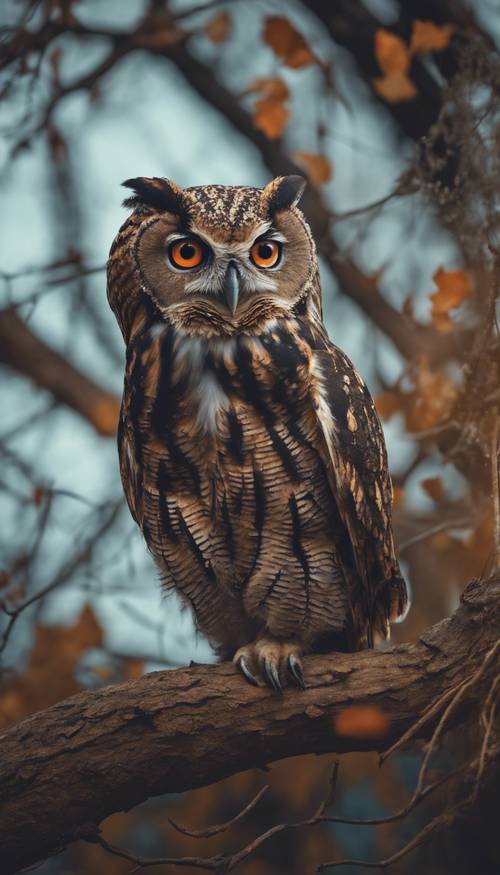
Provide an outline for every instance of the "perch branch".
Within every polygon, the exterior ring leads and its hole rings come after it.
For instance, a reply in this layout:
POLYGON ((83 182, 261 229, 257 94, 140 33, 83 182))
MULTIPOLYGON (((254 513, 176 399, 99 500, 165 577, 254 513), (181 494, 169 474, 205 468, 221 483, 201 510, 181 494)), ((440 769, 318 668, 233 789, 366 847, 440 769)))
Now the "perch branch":
POLYGON ((442 698, 442 707, 448 706, 450 689, 455 705, 447 710, 447 730, 477 711, 498 671, 498 632, 500 617, 500 579, 470 583, 455 614, 426 632, 416 644, 401 645, 390 650, 308 657, 305 662, 306 692, 288 690, 283 697, 246 685, 229 663, 153 673, 135 681, 77 695, 27 719, 0 735, 0 844, 5 875, 43 859, 76 839, 97 840, 99 823, 113 812, 127 809, 156 794, 181 792, 217 781, 234 773, 298 754, 387 749, 414 725, 419 724, 411 739, 432 739, 443 708, 429 715, 432 704, 442 698), (351 737, 336 732, 336 717, 353 704, 369 704, 384 713, 388 727, 377 737, 351 737), (456 702, 455 691, 460 688, 464 691, 456 702), (425 711, 428 719, 418 724, 425 711))

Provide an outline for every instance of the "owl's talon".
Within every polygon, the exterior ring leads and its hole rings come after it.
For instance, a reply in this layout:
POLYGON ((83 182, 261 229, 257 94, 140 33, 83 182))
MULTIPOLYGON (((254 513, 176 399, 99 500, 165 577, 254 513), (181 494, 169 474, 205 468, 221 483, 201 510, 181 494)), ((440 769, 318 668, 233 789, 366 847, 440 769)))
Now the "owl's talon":
POLYGON ((264 663, 264 674, 270 685, 276 692, 281 693, 283 692, 280 679, 278 670, 274 662, 269 658, 265 658, 264 663))
POLYGON ((233 663, 246 680, 254 686, 271 688, 275 693, 282 694, 284 686, 289 685, 304 689, 305 687, 301 660, 302 648, 298 640, 278 640, 268 635, 257 639, 253 642, 246 644, 237 650, 233 657, 233 663))
POLYGON ((299 689, 304 690, 306 689, 306 686, 304 678, 302 664, 299 658, 293 653, 291 653, 288 658, 288 667, 290 672, 295 680, 297 685, 299 689))
POLYGON ((238 668, 249 683, 255 686, 259 685, 256 678, 250 669, 243 655, 241 655, 237 661, 237 666, 238 668))

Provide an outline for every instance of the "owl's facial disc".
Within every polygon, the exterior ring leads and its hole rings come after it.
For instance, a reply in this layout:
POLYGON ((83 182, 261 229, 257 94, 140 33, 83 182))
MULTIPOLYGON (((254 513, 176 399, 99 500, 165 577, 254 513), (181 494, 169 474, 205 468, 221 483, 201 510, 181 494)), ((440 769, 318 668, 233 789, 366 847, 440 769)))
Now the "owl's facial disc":
POLYGON ((184 292, 194 300, 198 294, 220 304, 234 316, 240 302, 244 303, 255 292, 276 292, 278 279, 269 275, 279 269, 282 261, 285 237, 267 223, 262 223, 250 240, 234 243, 215 241, 205 230, 194 227, 189 235, 174 231, 166 238, 166 265, 176 274, 184 274, 184 292))
POLYGON ((295 208, 305 183, 295 176, 275 179, 263 189, 223 186, 205 186, 185 190, 166 180, 145 179, 131 180, 125 183, 137 193, 126 201, 128 206, 137 206, 143 221, 135 239, 133 252, 143 286, 168 321, 187 333, 198 336, 234 335, 239 332, 252 333, 271 320, 291 316, 309 287, 316 266, 314 246, 302 216, 295 208), (140 212, 141 204, 145 204, 145 215, 140 212))

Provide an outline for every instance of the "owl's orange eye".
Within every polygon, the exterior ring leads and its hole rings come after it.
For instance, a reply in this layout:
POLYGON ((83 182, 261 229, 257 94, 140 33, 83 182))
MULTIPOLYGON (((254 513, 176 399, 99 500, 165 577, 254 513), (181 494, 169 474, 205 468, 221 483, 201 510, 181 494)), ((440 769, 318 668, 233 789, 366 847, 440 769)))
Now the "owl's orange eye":
POLYGON ((252 247, 250 253, 253 263, 260 268, 271 268, 277 265, 281 257, 281 243, 273 239, 262 239, 255 242, 252 247))
POLYGON ((175 241, 168 247, 168 256, 173 266, 179 269, 189 270, 200 266, 204 259, 204 249, 199 241, 193 238, 186 237, 175 241))

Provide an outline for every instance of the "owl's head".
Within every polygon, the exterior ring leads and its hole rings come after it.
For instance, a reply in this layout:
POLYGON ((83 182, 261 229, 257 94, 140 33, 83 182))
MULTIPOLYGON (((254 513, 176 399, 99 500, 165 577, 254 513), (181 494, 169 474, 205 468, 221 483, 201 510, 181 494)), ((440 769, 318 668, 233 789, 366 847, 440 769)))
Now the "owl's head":
MULTIPOLYGON (((133 272, 139 275, 137 293, 146 293, 162 316, 185 333, 207 337, 257 331, 272 319, 296 315, 304 310, 317 270, 314 244, 307 224, 297 205, 306 183, 299 175, 274 178, 264 189, 215 185, 182 189, 170 180, 155 178, 137 178, 123 183, 135 193, 123 203, 135 209, 132 218, 122 229, 122 235, 126 232, 127 257, 133 261, 133 272)), ((121 272, 116 264, 125 241, 111 252, 108 291, 110 302, 118 317, 124 289, 114 289, 121 272)))

